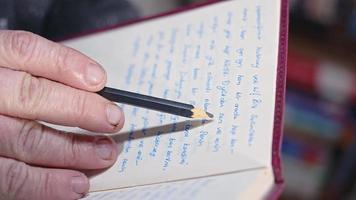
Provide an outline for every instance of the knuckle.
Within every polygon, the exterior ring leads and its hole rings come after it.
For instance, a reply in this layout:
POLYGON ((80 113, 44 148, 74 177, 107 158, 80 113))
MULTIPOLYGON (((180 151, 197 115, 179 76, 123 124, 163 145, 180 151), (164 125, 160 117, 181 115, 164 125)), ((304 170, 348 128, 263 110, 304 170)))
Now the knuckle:
POLYGON ((43 197, 48 197, 55 192, 53 191, 54 189, 53 176, 48 172, 44 172, 46 173, 42 173, 40 177, 41 186, 40 193, 43 193, 39 195, 43 197))
POLYGON ((58 46, 53 52, 53 53, 55 68, 59 74, 66 74, 66 72, 70 70, 69 65, 70 67, 69 62, 73 59, 74 55, 74 51, 72 49, 62 46, 58 46))
POLYGON ((39 106, 40 104, 40 100, 42 96, 43 89, 40 80, 34 77, 29 74, 24 72, 20 82, 20 86, 18 92, 18 97, 19 105, 22 105, 22 109, 26 110, 27 111, 32 112, 36 110, 35 108, 39 106))
POLYGON ((79 147, 77 139, 74 134, 71 134, 69 133, 65 136, 67 137, 66 144, 64 149, 65 153, 61 154, 65 157, 63 157, 64 165, 67 166, 71 167, 76 166, 78 158, 79 158, 79 147))
MULTIPOLYGON (((72 98, 72 105, 73 113, 77 120, 80 120, 83 119, 86 114, 87 107, 88 103, 88 98, 87 94, 80 92, 76 93, 75 93, 72 98)), ((76 121, 78 122, 80 121, 76 121)))
POLYGON ((29 32, 23 31, 13 31, 8 34, 8 36, 7 45, 6 45, 12 54, 12 55, 16 57, 17 60, 21 60, 25 61, 31 58, 33 55, 36 48, 37 42, 37 37, 33 34, 29 32))
POLYGON ((44 149, 40 148, 43 147, 42 143, 44 142, 44 130, 43 126, 33 121, 24 121, 18 136, 15 143, 14 150, 16 155, 20 157, 20 159, 26 161, 26 160, 30 160, 34 158, 37 158, 44 149))
POLYGON ((27 168, 26 164, 25 164, 21 162, 16 162, 14 161, 10 163, 9 164, 6 170, 6 179, 7 187, 5 188, 5 192, 9 195, 8 196, 15 198, 13 199, 20 199, 26 184, 29 178, 28 168, 27 168))

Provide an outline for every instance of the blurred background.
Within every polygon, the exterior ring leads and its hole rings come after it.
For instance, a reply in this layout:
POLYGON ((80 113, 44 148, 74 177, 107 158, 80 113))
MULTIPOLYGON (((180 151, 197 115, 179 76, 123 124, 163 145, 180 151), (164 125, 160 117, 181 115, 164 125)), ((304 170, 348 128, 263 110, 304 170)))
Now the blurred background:
MULTIPOLYGON (((356 72, 356 0, 290 0, 290 26, 286 105, 284 139, 282 148, 285 182, 285 189, 281 199, 356 199, 356 72)), ((181 0, 152 0, 148 1, 130 0, 138 9, 140 15, 149 15, 166 11, 191 3, 203 2, 205 1, 181 0)))

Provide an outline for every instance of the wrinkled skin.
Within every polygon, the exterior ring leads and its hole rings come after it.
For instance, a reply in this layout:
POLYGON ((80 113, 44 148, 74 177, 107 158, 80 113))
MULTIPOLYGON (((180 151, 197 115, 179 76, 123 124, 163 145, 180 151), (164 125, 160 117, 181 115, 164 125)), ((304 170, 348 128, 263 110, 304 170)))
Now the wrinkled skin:
POLYGON ((72 49, 45 39, 32 33, 20 31, 0 31, 0 199, 77 199, 82 197, 88 192, 89 186, 88 178, 79 171, 90 169, 102 169, 111 166, 115 161, 119 152, 118 146, 112 139, 103 136, 97 137, 82 136, 71 133, 65 133, 43 125, 39 121, 62 125, 78 127, 91 131, 105 133, 114 133, 122 128, 124 121, 124 116, 121 109, 111 102, 94 93, 103 88, 106 82, 106 74, 104 70, 98 63, 79 52, 72 49))

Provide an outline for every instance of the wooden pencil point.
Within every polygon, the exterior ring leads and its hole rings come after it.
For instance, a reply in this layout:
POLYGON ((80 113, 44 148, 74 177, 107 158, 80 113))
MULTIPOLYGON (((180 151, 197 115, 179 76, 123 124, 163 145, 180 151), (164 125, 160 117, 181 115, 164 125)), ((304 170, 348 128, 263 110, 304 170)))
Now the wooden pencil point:
POLYGON ((192 118, 213 118, 213 114, 209 113, 210 112, 205 112, 204 110, 197 108, 195 108, 191 110, 193 113, 191 117, 192 118))

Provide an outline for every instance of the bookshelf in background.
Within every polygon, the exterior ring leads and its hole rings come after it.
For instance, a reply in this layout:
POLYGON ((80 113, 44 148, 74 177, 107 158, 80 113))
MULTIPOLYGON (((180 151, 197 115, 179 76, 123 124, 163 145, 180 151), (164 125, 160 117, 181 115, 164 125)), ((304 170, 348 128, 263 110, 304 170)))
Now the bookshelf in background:
POLYGON ((288 68, 285 125, 285 132, 283 145, 284 171, 286 182, 286 187, 282 199, 355 199, 356 190, 356 139, 355 135, 356 81, 356 2, 352 0, 290 0, 291 7, 288 68))

